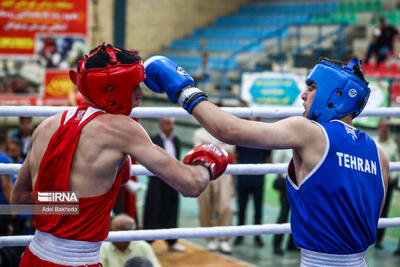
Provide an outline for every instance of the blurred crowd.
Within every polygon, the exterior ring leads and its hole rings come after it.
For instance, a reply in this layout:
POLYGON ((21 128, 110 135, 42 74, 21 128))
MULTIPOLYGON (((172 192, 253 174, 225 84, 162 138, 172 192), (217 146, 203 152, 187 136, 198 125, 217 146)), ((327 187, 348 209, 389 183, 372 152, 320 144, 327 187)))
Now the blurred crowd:
MULTIPOLYGON (((9 134, 8 129, 4 127, 0 127, 0 163, 23 163, 28 152, 30 142, 33 129, 32 117, 20 117, 19 120, 18 129, 13 134, 9 134)), ((34 230, 32 226, 33 218, 32 216, 24 215, 0 215, 0 236, 23 235, 30 235, 34 233, 34 230)), ((0 249, 0 266, 18 266, 19 260, 22 253, 25 249, 24 247, 9 247, 0 249)), ((0 175, 1 179, 0 188, 0 204, 3 205, 8 204, 10 200, 11 189, 17 178, 17 175, 10 176, 6 175, 0 175)))
POLYGON ((373 31, 372 39, 368 46, 367 52, 364 61, 367 65, 372 55, 375 55, 377 65, 383 62, 391 55, 395 53, 394 46, 394 41, 397 35, 399 34, 397 28, 387 23, 387 19, 384 17, 379 17, 379 25, 373 31))
POLYGON ((32 58, 14 57, 5 57, 0 59, 0 94, 15 94, 19 95, 26 94, 40 94, 45 78, 45 73, 46 69, 64 69, 75 68, 79 60, 85 55, 86 49, 85 41, 82 37, 64 36, 41 36, 37 42, 36 51, 36 56, 32 58))
POLYGON ((79 60, 81 58, 85 55, 86 50, 86 46, 83 38, 69 36, 61 37, 49 36, 45 36, 39 39, 38 45, 37 52, 40 56, 45 62, 46 68, 57 68, 66 69, 76 67, 79 60))
POLYGON ((4 58, 0 60, 0 94, 36 94, 40 93, 40 88, 43 82, 45 73, 43 62, 38 59, 30 59, 28 60, 24 59, 20 59, 4 58))

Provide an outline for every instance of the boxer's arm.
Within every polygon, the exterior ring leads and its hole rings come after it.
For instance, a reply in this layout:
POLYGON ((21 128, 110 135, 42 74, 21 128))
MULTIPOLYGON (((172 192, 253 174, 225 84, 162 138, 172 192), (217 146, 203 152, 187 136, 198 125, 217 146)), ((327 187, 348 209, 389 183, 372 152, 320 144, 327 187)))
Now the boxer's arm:
POLYGON ((308 149, 314 140, 321 141, 325 144, 324 135, 323 131, 316 125, 304 118, 299 117, 286 119, 270 124, 250 121, 237 118, 223 111, 211 103, 207 101, 207 95, 199 89, 194 87, 194 80, 183 69, 170 59, 162 56, 153 56, 144 63, 146 74, 146 80, 144 81, 148 88, 157 93, 167 93, 170 100, 174 103, 178 103, 190 113, 192 113, 200 123, 205 128, 216 138, 226 143, 260 148, 277 149, 292 148, 297 150, 302 154, 303 147, 308 149))
POLYGON ((300 151, 305 147, 319 140, 324 144, 325 138, 322 129, 318 125, 303 117, 292 117, 272 123, 268 123, 241 119, 234 116, 229 113, 224 111, 208 101, 203 101, 194 107, 192 114, 206 130, 210 132, 216 138, 226 143, 251 147, 269 149, 295 149, 300 151))
POLYGON ((114 123, 118 120, 114 120, 110 128, 114 137, 114 142, 122 152, 132 156, 145 167, 157 176, 164 180, 168 184, 184 196, 198 196, 205 188, 210 180, 210 176, 207 168, 200 166, 193 166, 184 164, 173 157, 160 147, 152 143, 151 139, 139 123, 132 120, 128 117, 121 119, 121 116, 118 124, 114 123))

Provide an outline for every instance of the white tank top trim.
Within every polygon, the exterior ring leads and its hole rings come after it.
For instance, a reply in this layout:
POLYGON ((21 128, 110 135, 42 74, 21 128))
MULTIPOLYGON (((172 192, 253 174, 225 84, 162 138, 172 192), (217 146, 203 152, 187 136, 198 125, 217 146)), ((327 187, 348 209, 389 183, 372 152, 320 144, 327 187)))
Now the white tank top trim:
POLYGON ((331 254, 316 252, 304 249, 301 249, 301 263, 300 267, 340 267, 369 267, 366 263, 365 258, 366 252, 364 252, 353 254, 345 255, 331 254))

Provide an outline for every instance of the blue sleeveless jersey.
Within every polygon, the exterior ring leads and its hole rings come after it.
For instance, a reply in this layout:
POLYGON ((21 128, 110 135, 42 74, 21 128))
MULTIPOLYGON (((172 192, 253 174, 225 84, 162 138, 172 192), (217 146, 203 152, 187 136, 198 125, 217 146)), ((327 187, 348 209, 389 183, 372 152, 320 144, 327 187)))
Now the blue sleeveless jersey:
POLYGON ((327 147, 322 159, 298 187, 294 181, 294 174, 291 179, 293 163, 290 164, 286 181, 287 185, 287 191, 291 209, 291 227, 295 244, 299 247, 318 252, 334 254, 352 254, 365 251, 376 239, 377 225, 385 192, 381 172, 380 161, 376 144, 368 135, 337 120, 321 124, 327 137, 327 147))
MULTIPOLYGON (((0 163, 13 163, 13 162, 12 158, 5 154, 6 153, 0 152, 0 163)), ((1 183, 0 184, 0 204, 9 204, 6 199, 3 193, 3 191, 1 183)))

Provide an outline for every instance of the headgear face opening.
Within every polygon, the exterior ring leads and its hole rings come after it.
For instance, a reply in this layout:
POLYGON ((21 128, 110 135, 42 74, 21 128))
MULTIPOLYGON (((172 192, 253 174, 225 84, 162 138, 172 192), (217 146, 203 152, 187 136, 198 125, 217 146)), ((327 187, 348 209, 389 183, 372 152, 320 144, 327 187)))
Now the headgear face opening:
POLYGON ((356 64, 361 72, 361 63, 359 59, 353 58, 348 64, 339 66, 333 63, 323 60, 318 64, 314 68, 306 80, 306 84, 315 83, 317 87, 315 97, 308 112, 308 118, 320 122, 326 122, 335 119, 339 119, 349 114, 354 118, 358 116, 364 108, 368 100, 370 93, 370 89, 367 82, 356 76, 354 67, 356 64))
POLYGON ((77 72, 70 70, 70 79, 77 85, 79 91, 87 98, 97 106, 109 113, 129 115, 132 109, 132 92, 137 85, 145 79, 145 74, 143 66, 139 56, 135 55, 128 51, 103 44, 79 61, 78 65, 77 72))

